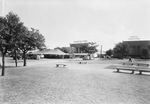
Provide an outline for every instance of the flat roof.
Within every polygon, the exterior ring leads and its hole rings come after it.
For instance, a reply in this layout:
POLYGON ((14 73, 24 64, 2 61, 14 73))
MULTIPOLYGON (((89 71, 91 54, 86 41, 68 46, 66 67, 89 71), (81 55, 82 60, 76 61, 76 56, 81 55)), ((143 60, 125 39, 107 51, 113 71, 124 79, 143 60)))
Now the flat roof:
POLYGON ((130 40, 128 41, 122 41, 125 42, 150 42, 150 40, 130 40))

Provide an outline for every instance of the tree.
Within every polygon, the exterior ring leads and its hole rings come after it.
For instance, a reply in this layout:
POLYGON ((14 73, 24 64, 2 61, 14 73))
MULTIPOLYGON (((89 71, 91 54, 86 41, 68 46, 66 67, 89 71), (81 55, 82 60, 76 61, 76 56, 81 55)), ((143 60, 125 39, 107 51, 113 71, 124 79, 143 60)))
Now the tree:
POLYGON ((23 54, 24 63, 23 66, 26 66, 26 53, 30 50, 38 48, 36 49, 43 49, 41 48, 45 47, 45 43, 44 45, 45 39, 43 35, 38 32, 40 31, 32 28, 31 27, 31 31, 30 31, 26 28, 28 27, 22 26, 20 34, 18 38, 21 40, 18 42, 18 44, 20 49, 22 50, 23 54))
POLYGON ((109 56, 113 55, 113 51, 114 50, 110 49, 106 51, 106 55, 110 55, 109 56))
POLYGON ((11 37, 9 33, 8 32, 8 28, 7 19, 4 17, 0 17, 0 49, 2 56, 2 74, 0 75, 4 76, 5 68, 5 56, 9 48, 9 43, 11 39, 11 37))
POLYGON ((149 54, 147 49, 142 49, 142 54, 145 58, 145 60, 146 60, 149 54))
POLYGON ((7 15, 6 14, 7 22, 9 31, 9 35, 10 33, 12 37, 11 38, 10 43, 11 41, 10 47, 11 45, 11 51, 13 51, 15 56, 15 63, 17 68, 17 58, 18 54, 17 56, 18 52, 17 54, 18 48, 18 46, 17 41, 18 43, 17 39, 19 38, 17 38, 19 34, 20 30, 20 28, 23 24, 20 20, 20 19, 17 14, 15 14, 11 12, 7 15))
POLYGON ((98 51, 96 48, 99 46, 95 43, 93 42, 89 42, 87 43, 86 43, 82 45, 81 45, 80 49, 83 53, 87 53, 92 54, 98 51))
POLYGON ((93 42, 89 42, 84 44, 82 45, 81 45, 80 49, 83 53, 87 53, 90 54, 88 55, 93 54, 99 50, 95 49, 99 46, 95 43, 93 42))
POLYGON ((128 55, 129 51, 128 45, 127 44, 123 42, 118 42, 120 43, 117 43, 113 50, 114 51, 114 55, 119 58, 120 58, 124 59, 122 58, 126 55, 128 55))
MULTIPOLYGON (((9 12, 6 16, 7 17, 0 17, 0 50, 2 54, 2 76, 4 75, 5 65, 5 56, 8 50, 10 50, 14 48, 14 51, 16 51, 17 46, 14 44, 16 44, 14 40, 16 38, 17 34, 17 27, 20 22, 20 20, 18 16, 17 15, 12 13, 13 12, 9 12)), ((16 65, 17 67, 17 64, 16 65)))
POLYGON ((8 50, 13 51, 15 54, 15 62, 17 67, 17 51, 21 49, 23 51, 24 55, 24 66, 26 66, 26 58, 25 56, 28 51, 32 49, 39 48, 37 49, 42 49, 44 45, 44 48, 45 46, 45 44, 44 44, 45 40, 45 39, 42 34, 39 33, 39 31, 32 28, 30 32, 23 24, 20 20, 20 18, 15 14, 11 12, 7 14, 6 17, 0 17, 0 49, 2 56, 2 76, 4 76, 5 66, 5 56, 8 50))

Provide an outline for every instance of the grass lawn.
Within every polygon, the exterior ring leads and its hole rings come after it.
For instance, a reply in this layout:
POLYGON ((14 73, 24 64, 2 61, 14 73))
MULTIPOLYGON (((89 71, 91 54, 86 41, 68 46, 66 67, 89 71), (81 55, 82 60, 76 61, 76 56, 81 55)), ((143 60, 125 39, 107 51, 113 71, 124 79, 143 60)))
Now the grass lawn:
MULTIPOLYGON (((7 67, 5 72, 5 76, 0 76, 0 104, 148 104, 150 101, 149 96, 150 98, 150 73, 145 73, 142 75, 138 75, 138 73, 130 74, 130 72, 116 73, 114 69, 115 67, 120 65, 122 62, 126 62, 129 60, 118 60, 114 59, 110 60, 103 60, 99 59, 91 60, 87 60, 88 64, 79 64, 79 62, 83 60, 77 59, 52 59, 30 60, 27 61, 27 66, 25 67, 22 66, 23 64, 21 59, 18 63, 18 67, 13 67, 15 66, 14 61, 10 59, 6 59, 6 65, 7 67), (56 63, 63 63, 67 65, 65 68, 61 67, 56 67, 56 63)), ((150 61, 132 60, 135 62, 139 62, 150 63, 150 61)))

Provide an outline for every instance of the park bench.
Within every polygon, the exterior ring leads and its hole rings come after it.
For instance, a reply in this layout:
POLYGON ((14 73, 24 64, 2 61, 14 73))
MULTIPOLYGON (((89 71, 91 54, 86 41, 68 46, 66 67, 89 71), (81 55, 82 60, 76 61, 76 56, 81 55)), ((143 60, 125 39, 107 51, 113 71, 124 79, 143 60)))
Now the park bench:
POLYGON ((127 63, 123 63, 123 65, 133 65, 133 63, 131 62, 125 62, 127 63))
POLYGON ((79 62, 79 64, 87 64, 87 62, 79 62))
POLYGON ((142 72, 150 72, 150 69, 138 69, 140 75, 142 75, 142 72))
POLYGON ((149 66, 149 64, 143 63, 134 63, 134 65, 138 66, 142 66, 147 67, 149 66))
POLYGON ((123 63, 123 66, 117 67, 116 68, 118 73, 120 70, 131 71, 132 71, 132 74, 134 74, 134 71, 139 71, 140 76, 142 73, 143 72, 150 72, 150 69, 148 69, 149 65, 150 64, 144 63, 135 63, 125 62, 127 63, 123 63), (127 65, 125 68, 124 65, 127 65), (134 67, 134 65, 135 65, 135 66, 134 67), (130 66, 132 67, 129 67, 130 66))
POLYGON ((143 73, 141 72, 150 72, 150 69, 144 69, 150 66, 148 65, 150 64, 142 63, 135 63, 136 66, 138 66, 137 72, 138 70, 140 75, 143 73))
POLYGON ((135 68, 127 67, 117 67, 116 70, 117 68, 117 72, 119 72, 119 70, 132 71, 131 75, 132 73, 133 75, 135 70, 136 72, 136 69, 135 68))
POLYGON ((142 75, 142 72, 150 72, 150 69, 139 69, 136 71, 139 71, 139 74, 142 75))
POLYGON ((63 67, 68 66, 64 64, 56 64, 56 67, 62 66, 63 67))

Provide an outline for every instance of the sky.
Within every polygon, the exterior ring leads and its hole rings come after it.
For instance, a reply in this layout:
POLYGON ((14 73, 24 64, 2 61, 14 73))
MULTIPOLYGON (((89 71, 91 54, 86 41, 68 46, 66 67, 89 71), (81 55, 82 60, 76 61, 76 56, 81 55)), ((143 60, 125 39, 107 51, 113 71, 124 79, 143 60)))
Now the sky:
POLYGON ((103 50, 113 49, 115 45, 119 42, 126 41, 132 36, 137 36, 141 40, 150 40, 150 0, 0 0, 0 16, 6 15, 9 12, 13 12, 17 14, 22 22, 24 22, 25 26, 34 28, 39 30, 41 34, 45 37, 46 41, 46 45, 50 48, 61 47, 69 47, 70 43, 74 43, 74 41, 79 41, 86 40, 89 42, 96 42, 99 46, 98 48, 102 47, 103 50), (3 1, 5 1, 4 3, 3 5, 3 1))

